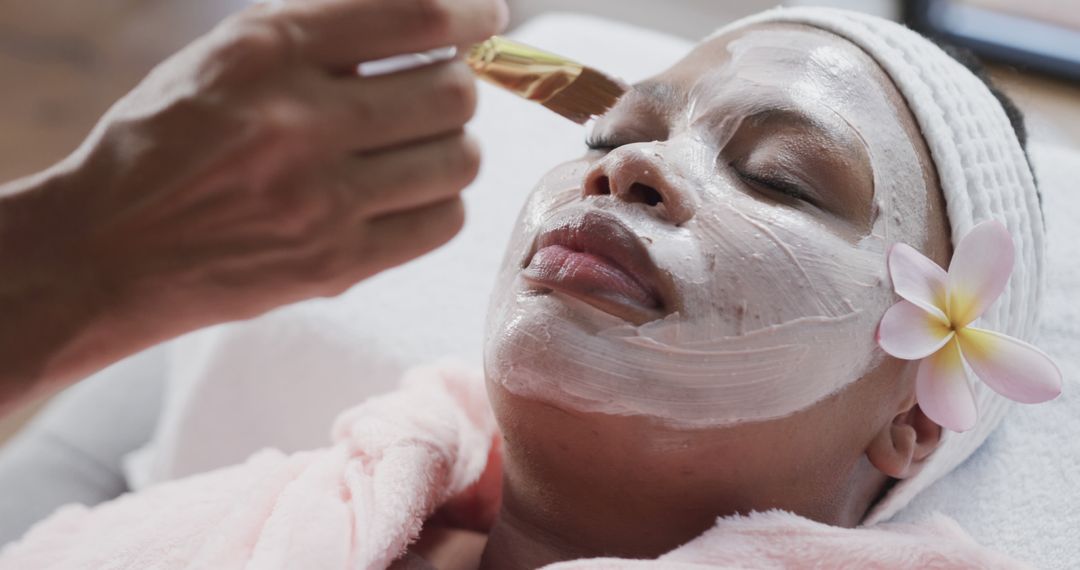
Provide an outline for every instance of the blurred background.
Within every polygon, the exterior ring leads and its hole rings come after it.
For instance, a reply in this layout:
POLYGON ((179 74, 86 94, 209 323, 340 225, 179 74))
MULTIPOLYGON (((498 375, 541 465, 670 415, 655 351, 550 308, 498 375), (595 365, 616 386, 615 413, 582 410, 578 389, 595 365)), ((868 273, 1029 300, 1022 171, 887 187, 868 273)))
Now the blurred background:
MULTIPOLYGON (((245 4, 243 0, 4 0, 0 5, 0 180, 10 180, 40 170, 72 151, 110 104, 136 84, 154 65, 245 4)), ((918 28, 971 47, 992 60, 993 77, 1026 113, 1033 138, 1080 148, 1080 7, 1077 0, 973 0, 856 0, 823 2, 794 1, 787 4, 822 4, 855 9, 906 22, 918 28)), ((513 14, 512 27, 547 11, 576 11, 599 15, 697 40, 723 23, 774 6, 776 0, 721 1, 714 0, 509 0, 513 14)), ((20 413, 0 421, 0 442, 8 438, 39 406, 30 405, 20 413)))

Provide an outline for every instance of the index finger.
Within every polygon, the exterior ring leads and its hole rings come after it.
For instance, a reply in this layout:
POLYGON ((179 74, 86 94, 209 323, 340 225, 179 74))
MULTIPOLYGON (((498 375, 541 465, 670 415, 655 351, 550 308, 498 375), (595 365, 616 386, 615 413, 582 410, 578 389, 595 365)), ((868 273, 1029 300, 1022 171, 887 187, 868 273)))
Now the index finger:
POLYGON ((420 52, 442 47, 477 43, 501 31, 506 25, 509 13, 504 0, 298 0, 279 4, 272 16, 286 26, 304 58, 318 65, 337 70, 364 62, 401 54, 420 52))

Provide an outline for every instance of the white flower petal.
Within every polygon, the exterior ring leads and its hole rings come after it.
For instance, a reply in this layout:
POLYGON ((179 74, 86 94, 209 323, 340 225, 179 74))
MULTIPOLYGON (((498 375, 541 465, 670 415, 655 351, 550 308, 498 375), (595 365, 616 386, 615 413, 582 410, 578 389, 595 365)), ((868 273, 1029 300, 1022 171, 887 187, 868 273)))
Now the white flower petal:
POLYGON ((947 280, 948 292, 948 316, 956 328, 963 327, 975 320, 999 297, 1006 286, 1014 264, 1014 247, 1011 235, 1001 222, 991 220, 977 225, 961 239, 955 250, 949 267, 947 280))
POLYGON ((964 358, 978 378, 996 392, 1012 400, 1023 403, 1039 403, 1053 399, 1061 393, 1063 374, 1047 355, 1029 344, 1003 334, 972 327, 965 327, 956 333, 964 358))
POLYGON ((973 392, 969 384, 958 344, 954 337, 940 350, 920 363, 916 378, 916 398, 921 409, 929 418, 941 426, 956 432, 966 431, 975 425, 977 414, 973 392))
POLYGON ((946 290, 947 276, 945 271, 935 263, 907 244, 897 243, 892 246, 888 255, 889 270, 895 291, 902 298, 944 319, 947 297, 946 290))
POLYGON ((917 360, 928 356, 936 352, 950 340, 954 334, 946 321, 940 316, 932 314, 920 307, 906 300, 901 300, 888 309, 879 324, 877 335, 878 344, 887 353, 897 358, 908 360, 917 360))

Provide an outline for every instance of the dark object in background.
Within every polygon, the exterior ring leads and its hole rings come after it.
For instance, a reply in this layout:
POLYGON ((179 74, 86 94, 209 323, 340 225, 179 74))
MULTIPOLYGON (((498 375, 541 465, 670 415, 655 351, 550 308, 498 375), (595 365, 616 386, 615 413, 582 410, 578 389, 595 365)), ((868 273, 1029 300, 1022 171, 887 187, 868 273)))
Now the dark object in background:
POLYGON ((1074 0, 910 0, 904 3, 904 15, 906 23, 915 30, 948 43, 969 48, 983 58, 1013 65, 1026 70, 1040 71, 1080 82, 1080 2, 1074 0))

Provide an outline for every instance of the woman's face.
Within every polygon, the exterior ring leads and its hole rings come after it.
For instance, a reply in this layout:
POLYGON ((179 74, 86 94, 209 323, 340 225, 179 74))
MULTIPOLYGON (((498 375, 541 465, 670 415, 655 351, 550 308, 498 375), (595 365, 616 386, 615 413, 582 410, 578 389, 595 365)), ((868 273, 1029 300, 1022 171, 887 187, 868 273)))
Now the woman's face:
POLYGON ((561 424, 536 435, 545 440, 572 423, 599 438, 629 435, 666 449, 735 433, 775 453, 818 436, 832 438, 846 425, 858 426, 853 446, 910 395, 903 366, 885 357, 873 340, 878 320, 895 299, 885 270, 889 244, 905 241, 943 263, 949 255, 941 199, 924 143, 902 97, 876 63, 854 45, 827 32, 796 25, 765 25, 742 30, 706 41, 669 70, 638 85, 592 127, 586 156, 553 169, 541 180, 525 206, 509 246, 489 314, 485 361, 492 399, 507 436, 527 445, 538 421, 561 424))

